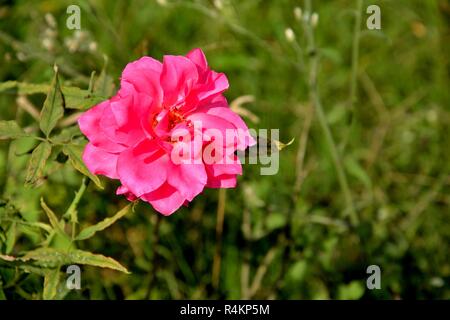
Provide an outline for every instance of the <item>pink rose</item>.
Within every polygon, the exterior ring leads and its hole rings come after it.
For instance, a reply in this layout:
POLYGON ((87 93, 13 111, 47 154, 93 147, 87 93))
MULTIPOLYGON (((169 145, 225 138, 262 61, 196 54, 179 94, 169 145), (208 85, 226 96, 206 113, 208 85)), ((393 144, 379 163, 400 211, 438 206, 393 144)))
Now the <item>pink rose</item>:
POLYGON ((235 150, 242 150, 255 143, 242 119, 230 109, 222 93, 229 87, 227 77, 222 73, 216 73, 209 68, 202 50, 194 49, 185 56, 165 56, 162 63, 150 57, 143 57, 127 65, 122 73, 120 89, 116 96, 97 105, 84 113, 79 120, 80 129, 89 140, 83 155, 83 160, 90 172, 121 180, 121 184, 116 194, 124 194, 130 201, 138 198, 150 203, 156 210, 165 215, 170 215, 182 205, 188 203, 206 187, 215 188, 231 188, 236 186, 236 176, 242 174, 242 166, 235 154, 235 150))

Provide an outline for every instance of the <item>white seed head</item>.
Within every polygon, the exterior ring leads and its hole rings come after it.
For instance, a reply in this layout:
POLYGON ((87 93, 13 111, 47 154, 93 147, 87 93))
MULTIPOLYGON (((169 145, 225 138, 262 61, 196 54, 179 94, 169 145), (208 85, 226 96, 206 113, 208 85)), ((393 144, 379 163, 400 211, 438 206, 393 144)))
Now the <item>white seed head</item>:
POLYGON ((89 44, 89 51, 94 52, 97 50, 97 43, 95 41, 91 41, 89 44))
POLYGON ((302 16, 303 20, 305 23, 309 23, 310 21, 310 12, 306 11, 302 16))
POLYGON ((297 20, 297 21, 301 21, 302 17, 302 9, 299 7, 295 7, 294 10, 294 15, 297 20))
POLYGON ((156 1, 159 5, 163 6, 167 5, 167 1, 165 0, 156 0, 156 1))
POLYGON ((74 38, 77 40, 81 41, 87 38, 88 34, 85 31, 77 30, 74 33, 74 38))
POLYGON ((53 50, 54 46, 53 40, 49 38, 43 38, 42 43, 42 45, 46 50, 51 51, 53 50))
POLYGON ((219 10, 222 10, 223 8, 223 1, 221 0, 214 0, 213 3, 215 7, 219 10))
POLYGON ((312 27, 316 27, 318 24, 319 20, 319 16, 318 14, 314 12, 311 16, 311 20, 310 22, 312 26, 312 27))
POLYGON ((17 59, 22 62, 26 60, 27 58, 27 56, 22 52, 17 52, 16 55, 17 59))
POLYGON ((52 39, 56 38, 58 33, 55 29, 47 28, 46 28, 44 32, 44 36, 52 39))
POLYGON ((294 31, 290 28, 286 28, 288 29, 285 29, 285 36, 288 42, 293 42, 295 39, 295 35, 294 31))
POLYGON ((57 26, 57 23, 55 18, 54 17, 51 13, 46 13, 45 16, 46 23, 47 23, 49 27, 54 28, 58 27, 57 26))
POLYGON ((64 44, 65 42, 65 45, 69 51, 69 52, 73 53, 77 51, 79 47, 78 41, 74 39, 70 38, 66 38, 64 44))

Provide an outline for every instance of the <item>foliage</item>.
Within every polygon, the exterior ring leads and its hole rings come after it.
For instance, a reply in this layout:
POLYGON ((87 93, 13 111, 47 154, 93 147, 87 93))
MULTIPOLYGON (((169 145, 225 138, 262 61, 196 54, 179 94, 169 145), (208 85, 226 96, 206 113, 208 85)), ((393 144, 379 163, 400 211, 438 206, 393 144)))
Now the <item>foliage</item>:
POLYGON ((355 43, 354 21, 358 0, 312 2, 320 18, 316 27, 304 23, 310 13, 303 1, 286 0, 158 1, 80 1, 82 31, 66 29, 66 9, 71 1, 34 1, 32 11, 28 1, 8 1, 0 6, 0 174, 0 299, 43 299, 248 298, 323 299, 450 298, 450 263, 448 258, 450 198, 449 71, 449 7, 446 1, 377 0, 363 5, 378 4, 382 11, 382 30, 367 31, 363 9, 360 34, 355 43), (254 128, 280 128, 280 141, 290 141, 280 154, 280 171, 274 176, 260 176, 259 165, 247 165, 236 189, 204 191, 192 204, 169 217, 160 217, 145 203, 131 203, 114 194, 117 184, 89 173, 80 159, 85 140, 75 123, 79 113, 115 93, 119 74, 127 63, 145 54, 160 59, 163 54, 184 54, 196 46, 204 49, 213 68, 226 73, 230 81, 229 100, 254 128), (65 285, 67 266, 75 263, 82 267, 82 290, 68 290, 65 285), (366 268, 373 263, 382 267, 382 290, 366 289, 366 268), (302 8, 302 21, 298 21, 293 13, 295 5, 302 8), (292 28, 295 40, 285 38, 285 29, 292 28), (346 180, 348 194, 343 193, 342 177, 346 180), (349 202, 353 206, 356 219, 351 219, 349 202), (355 60, 354 43, 360 48, 355 60))

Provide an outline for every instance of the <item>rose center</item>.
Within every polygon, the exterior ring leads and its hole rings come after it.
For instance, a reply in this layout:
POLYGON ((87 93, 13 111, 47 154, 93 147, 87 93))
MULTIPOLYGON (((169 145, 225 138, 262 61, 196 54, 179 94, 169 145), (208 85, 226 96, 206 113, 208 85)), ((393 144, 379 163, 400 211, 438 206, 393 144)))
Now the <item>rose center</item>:
MULTIPOLYGON (((185 117, 178 110, 174 109, 173 109, 169 111, 168 112, 165 116, 167 116, 168 124, 168 128, 169 130, 173 128, 178 124, 186 121, 185 117)), ((159 115, 159 116, 154 117, 151 123, 152 123, 152 127, 156 127, 162 120, 163 116, 159 115)))
POLYGON ((185 121, 185 119, 183 115, 179 112, 176 110, 173 110, 169 111, 169 124, 170 130, 178 124, 185 121))

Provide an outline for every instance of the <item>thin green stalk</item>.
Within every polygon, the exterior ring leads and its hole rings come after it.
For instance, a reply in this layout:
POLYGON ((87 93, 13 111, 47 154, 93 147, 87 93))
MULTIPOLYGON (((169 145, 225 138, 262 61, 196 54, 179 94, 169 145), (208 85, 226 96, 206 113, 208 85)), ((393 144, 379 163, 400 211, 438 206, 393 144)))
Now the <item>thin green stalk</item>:
POLYGON ((5 196, 7 183, 8 183, 8 175, 9 167, 8 169, 11 153, 11 146, 12 142, 11 141, 7 141, 6 144, 6 151, 4 157, 5 157, 4 161, 5 161, 4 169, 1 175, 0 192, 3 196, 5 196))
POLYGON ((219 189, 219 196, 217 208, 216 234, 216 238, 215 251, 213 260, 212 279, 212 284, 215 289, 217 289, 219 285, 221 267, 222 253, 222 245, 223 239, 222 239, 226 202, 226 189, 219 189))
POLYGON ((72 241, 75 237, 76 229, 76 225, 78 222, 77 211, 76 209, 88 185, 90 180, 85 177, 84 176, 81 185, 79 189, 76 193, 74 198, 71 204, 64 215, 65 218, 70 218, 70 219, 72 226, 72 241))
POLYGON ((148 275, 148 283, 146 293, 146 298, 151 301, 151 294, 154 282, 155 282, 159 268, 159 254, 158 250, 159 242, 159 234, 160 226, 162 221, 161 217, 158 212, 155 217, 155 221, 153 227, 151 239, 153 250, 153 254, 151 260, 151 267, 150 271, 148 275))
MULTIPOLYGON (((345 199, 346 205, 350 218, 352 224, 354 225, 358 224, 358 217, 355 210, 352 197, 344 170, 342 164, 340 155, 327 122, 320 98, 317 81, 318 61, 319 58, 315 42, 313 27, 308 20, 305 23, 305 29, 307 36, 310 60, 310 73, 309 77, 310 97, 312 104, 314 105, 318 120, 322 130, 323 130, 328 148, 331 155, 338 179, 341 188, 345 199)), ((305 0, 305 9, 311 13, 311 0, 305 0)))
POLYGON ((358 71, 359 51, 360 41, 361 25, 363 4, 363 0, 357 0, 357 7, 355 13, 355 20, 353 36, 352 44, 351 71, 350 87, 349 98, 348 123, 346 134, 343 141, 341 150, 344 151, 347 145, 349 137, 353 129, 354 124, 355 110, 355 104, 357 101, 357 83, 358 71))

